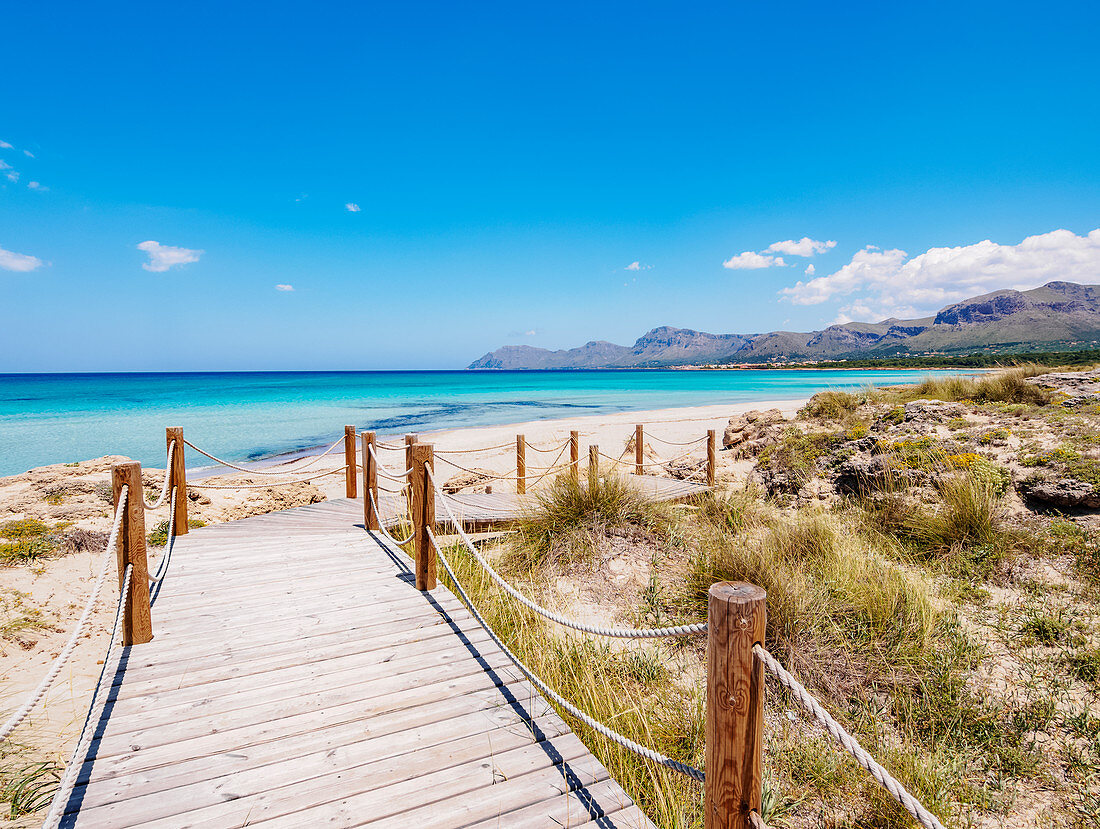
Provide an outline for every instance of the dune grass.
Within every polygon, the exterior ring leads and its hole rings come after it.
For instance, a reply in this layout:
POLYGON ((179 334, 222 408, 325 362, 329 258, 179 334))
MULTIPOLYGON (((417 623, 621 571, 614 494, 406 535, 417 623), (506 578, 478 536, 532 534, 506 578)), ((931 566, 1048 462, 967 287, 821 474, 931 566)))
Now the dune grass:
POLYGON ((1033 365, 1025 365, 994 373, 970 377, 959 375, 944 377, 928 377, 919 383, 888 390, 885 394, 879 391, 878 396, 888 399, 906 401, 927 398, 949 401, 971 401, 979 403, 1011 403, 1044 406, 1051 402, 1050 392, 1025 382, 1027 378, 1046 373, 1051 369, 1033 365))

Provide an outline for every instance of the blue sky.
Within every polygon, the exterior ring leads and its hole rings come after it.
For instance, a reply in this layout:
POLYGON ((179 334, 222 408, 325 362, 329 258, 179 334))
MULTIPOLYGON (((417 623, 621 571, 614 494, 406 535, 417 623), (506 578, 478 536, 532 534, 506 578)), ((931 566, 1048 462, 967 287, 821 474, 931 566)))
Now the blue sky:
POLYGON ((505 342, 567 348, 595 338, 627 343, 661 323, 726 333, 813 329, 838 321, 926 313, 968 294, 1065 278, 1100 283, 1100 219, 1098 7, 1090 3, 631 4, 264 4, 65 4, 16 4, 5 8, 0 67, 5 83, 0 125, 0 199, 0 371, 258 369, 456 368, 505 342))

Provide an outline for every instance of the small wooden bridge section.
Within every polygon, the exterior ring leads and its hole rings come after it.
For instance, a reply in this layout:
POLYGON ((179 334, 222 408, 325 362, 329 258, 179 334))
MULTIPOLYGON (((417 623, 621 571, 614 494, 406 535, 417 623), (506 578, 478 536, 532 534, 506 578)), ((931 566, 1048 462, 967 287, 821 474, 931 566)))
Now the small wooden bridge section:
POLYGON ((448 590, 417 591, 407 556, 379 534, 363 531, 361 501, 343 499, 195 530, 176 540, 172 564, 152 611, 154 640, 125 651, 61 825, 85 827, 417 827, 653 827, 651 823, 448 590))

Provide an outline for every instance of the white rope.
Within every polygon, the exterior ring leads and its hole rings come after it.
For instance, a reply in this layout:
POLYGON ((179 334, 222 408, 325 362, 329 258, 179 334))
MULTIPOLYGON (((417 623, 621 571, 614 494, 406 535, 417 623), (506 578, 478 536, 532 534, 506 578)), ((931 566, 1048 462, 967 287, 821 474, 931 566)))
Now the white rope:
POLYGON ((113 651, 118 640, 125 605, 129 590, 133 566, 128 563, 125 570, 113 627, 101 671, 85 721, 79 738, 43 824, 43 829, 56 829, 64 814, 65 807, 77 780, 91 741, 94 735, 94 729, 88 729, 93 720, 93 714, 100 706, 100 698, 103 691, 112 688, 110 683, 104 684, 103 680, 107 673, 113 651))
POLYGON ((383 535, 393 543, 398 546, 402 546, 412 540, 415 535, 415 527, 408 537, 403 540, 398 540, 387 530, 373 493, 369 488, 367 492, 374 510, 374 514, 378 520, 379 528, 383 535))
POLYGON ((404 472, 396 473, 390 470, 379 460, 373 446, 368 443, 368 450, 375 463, 376 473, 380 476, 399 483, 404 483, 405 481, 412 472, 412 468, 408 468, 404 472))
MULTIPOLYGON (((663 467, 675 462, 695 455, 691 450, 678 456, 668 459, 660 459, 653 461, 646 461, 641 464, 642 467, 652 467, 656 466, 663 467)), ((634 460, 625 460, 621 458, 615 458, 599 451, 598 455, 614 463, 630 467, 638 466, 634 460)), ((704 459, 696 459, 702 461, 704 459)))
MULTIPOLYGON (((159 585, 166 573, 173 549, 176 536, 175 529, 176 500, 175 495, 177 488, 173 487, 170 513, 168 521, 166 548, 155 574, 149 577, 150 585, 159 585)), ((149 599, 151 606, 155 600, 156 594, 149 599)))
POLYGON ((440 449, 436 448, 433 450, 435 455, 446 454, 467 454, 492 451, 514 447, 514 443, 506 443, 488 447, 465 449, 440 449))
POLYGON ((563 444, 553 446, 545 449, 537 447, 529 442, 525 438, 524 442, 526 446, 536 452, 547 454, 552 453, 560 449, 563 450, 569 446, 571 440, 567 439, 563 444))
POLYGON ((605 628, 584 624, 550 611, 529 599, 511 585, 481 556, 455 516, 429 471, 429 477, 441 502, 452 524, 468 550, 478 563, 503 590, 529 609, 555 623, 586 633, 613 638, 631 639, 676 637, 687 636, 705 632, 707 628, 706 623, 702 623, 664 628, 639 629, 631 628, 605 628))
POLYGON ((773 673, 781 684, 793 693, 798 700, 825 728, 828 732, 876 781, 926 829, 944 829, 943 825, 892 776, 866 752, 854 737, 850 735, 770 653, 760 645, 754 645, 753 652, 766 668, 773 673))
MULTIPOLYGON (((217 457, 197 447, 189 441, 184 439, 184 444, 208 458, 223 466, 254 475, 265 475, 282 476, 298 474, 317 464, 322 459, 329 454, 346 439, 342 436, 323 452, 308 463, 293 470, 286 470, 252 469, 235 464, 217 457)), ((296 461, 289 461, 290 465, 296 461)))
POLYGON ((490 474, 463 466, 445 457, 439 457, 437 453, 432 453, 436 458, 451 466, 463 471, 473 474, 479 475, 486 479, 493 480, 511 479, 517 477, 514 472, 510 473, 490 474))
POLYGON ((176 447, 176 441, 173 437, 167 452, 167 461, 164 480, 159 498, 151 504, 143 500, 144 505, 146 510, 154 510, 160 508, 163 504, 167 495, 170 483, 173 460, 176 447))
POLYGON ((189 482, 188 486, 192 488, 215 489, 227 490, 232 489, 250 489, 269 488, 291 484, 308 483, 314 480, 348 470, 348 466, 344 465, 338 468, 296 479, 258 483, 222 484, 210 484, 199 481, 189 482))
POLYGON ((492 640, 536 688, 570 714, 600 734, 630 751, 700 782, 704 782, 705 776, 703 772, 689 765, 682 763, 641 745, 610 729, 567 701, 532 672, 503 642, 485 621, 468 596, 452 570, 430 528, 428 534, 439 560, 464 603, 492 640))
POLYGON ((655 435, 649 435, 643 434, 643 442, 649 440, 653 440, 663 444, 674 446, 692 446, 703 441, 706 441, 708 436, 704 436, 687 442, 677 442, 664 439, 655 435))
POLYGON ((116 548, 122 520, 125 513, 129 492, 127 484, 122 486, 111 532, 103 553, 103 566, 84 610, 67 642, 55 659, 45 677, 20 708, 12 714, 0 729, 0 741, 4 741, 28 715, 45 695, 59 675, 75 648, 97 602, 110 569, 112 554, 116 548))

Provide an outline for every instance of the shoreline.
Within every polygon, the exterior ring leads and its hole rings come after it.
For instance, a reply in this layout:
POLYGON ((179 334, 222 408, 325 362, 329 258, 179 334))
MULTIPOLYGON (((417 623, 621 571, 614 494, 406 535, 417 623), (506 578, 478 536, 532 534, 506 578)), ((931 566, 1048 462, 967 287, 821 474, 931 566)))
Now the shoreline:
MULTIPOLYGON (((571 430, 580 431, 582 444, 599 444, 604 449, 621 449, 616 441, 630 439, 636 424, 660 426, 660 437, 678 441, 691 437, 705 435, 708 429, 717 429, 720 438, 730 417, 747 411, 777 409, 790 417, 808 402, 809 396, 787 399, 753 401, 641 410, 518 421, 501 424, 449 428, 407 433, 429 438, 443 449, 458 450, 480 456, 471 450, 500 443, 505 439, 514 441, 517 434, 523 434, 529 443, 559 442, 568 438, 571 430)), ((292 473, 296 463, 316 458, 328 448, 326 443, 257 460, 233 463, 259 471, 284 466, 292 473)), ((187 480, 198 480, 237 472, 212 463, 189 468, 187 480)), ((332 462, 322 462, 312 468, 323 472, 343 465, 343 453, 338 446, 330 455, 332 462)), ((405 433, 377 432, 377 439, 383 443, 403 443, 405 433)), ((380 458, 398 451, 382 447, 379 451, 380 458)), ((486 452, 507 453, 510 458, 515 450, 499 449, 486 452)), ((335 497, 326 490, 334 487, 319 486, 330 497, 335 497)))

